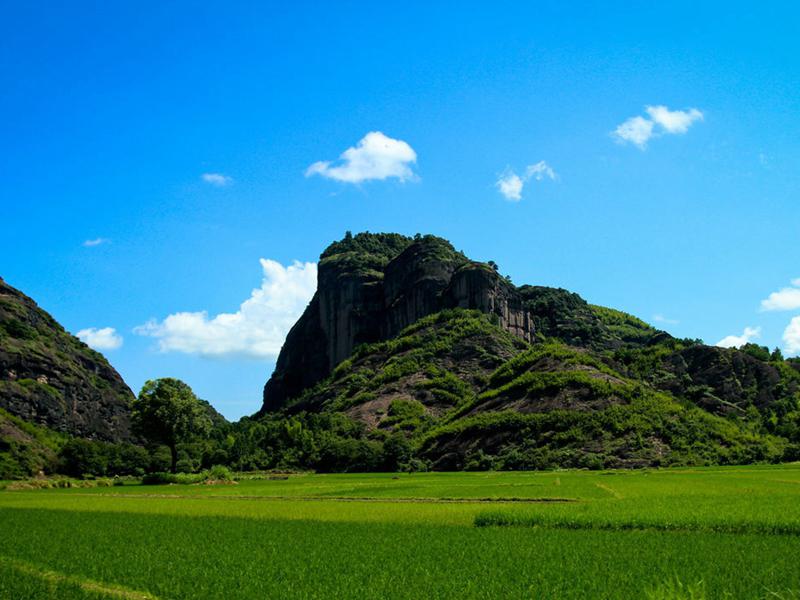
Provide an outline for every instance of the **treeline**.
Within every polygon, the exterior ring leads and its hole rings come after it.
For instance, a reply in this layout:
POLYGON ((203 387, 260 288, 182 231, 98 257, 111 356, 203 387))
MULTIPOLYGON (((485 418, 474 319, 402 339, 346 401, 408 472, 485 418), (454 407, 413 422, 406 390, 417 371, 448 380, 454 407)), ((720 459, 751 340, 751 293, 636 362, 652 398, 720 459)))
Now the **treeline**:
MULTIPOLYGON (((415 458, 411 442, 403 434, 367 433, 363 425, 341 414, 302 414, 289 417, 271 417, 260 420, 246 418, 235 424, 218 425, 211 430, 207 438, 177 443, 176 472, 192 473, 223 465, 237 471, 271 470, 282 471, 311 470, 319 472, 354 472, 428 470, 430 464, 415 458)), ((171 471, 171 453, 166 445, 152 443, 141 446, 130 444, 117 444, 73 438, 61 447, 56 460, 48 467, 52 472, 75 477, 143 476, 150 473, 171 471)))

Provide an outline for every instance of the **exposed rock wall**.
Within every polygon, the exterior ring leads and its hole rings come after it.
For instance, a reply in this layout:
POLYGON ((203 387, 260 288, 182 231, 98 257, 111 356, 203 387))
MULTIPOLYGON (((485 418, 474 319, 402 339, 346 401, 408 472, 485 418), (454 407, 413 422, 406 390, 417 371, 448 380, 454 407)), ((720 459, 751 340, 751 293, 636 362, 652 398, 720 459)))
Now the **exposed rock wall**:
POLYGON ((133 398, 132 392, 105 358, 68 333, 48 314, 39 308, 34 301, 0 279, 0 407, 21 418, 60 431, 83 437, 111 441, 131 440, 129 404, 133 398))
POLYGON ((278 359, 275 371, 264 388, 264 404, 260 413, 278 409, 323 378, 338 364, 349 357, 357 345, 391 338, 421 318, 447 308, 459 307, 478 310, 496 316, 498 324, 526 341, 531 341, 534 332, 533 323, 516 288, 484 264, 470 262, 445 241, 430 235, 411 243, 382 266, 372 263, 354 268, 354 260, 336 260, 336 255, 324 257, 320 264, 317 293, 300 319, 290 332, 278 359))
POLYGON ((373 275, 347 274, 336 273, 335 267, 321 268, 318 276, 319 320, 327 345, 326 349, 328 370, 348 357, 357 344, 379 341, 383 311, 383 282, 373 275))
POLYGON ((445 294, 445 303, 451 306, 477 310, 497 317, 500 326, 528 342, 533 339, 534 328, 530 313, 524 308, 522 298, 514 286, 480 263, 462 268, 453 276, 445 294))

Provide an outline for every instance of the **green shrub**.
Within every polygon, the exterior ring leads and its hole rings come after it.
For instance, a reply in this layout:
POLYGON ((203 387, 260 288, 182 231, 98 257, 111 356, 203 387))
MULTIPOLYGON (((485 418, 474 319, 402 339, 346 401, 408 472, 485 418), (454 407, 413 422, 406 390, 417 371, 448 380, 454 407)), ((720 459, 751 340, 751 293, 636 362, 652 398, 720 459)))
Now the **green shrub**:
POLYGON ((226 466, 222 465, 215 465, 206 472, 206 480, 225 481, 233 481, 234 478, 232 473, 226 466))

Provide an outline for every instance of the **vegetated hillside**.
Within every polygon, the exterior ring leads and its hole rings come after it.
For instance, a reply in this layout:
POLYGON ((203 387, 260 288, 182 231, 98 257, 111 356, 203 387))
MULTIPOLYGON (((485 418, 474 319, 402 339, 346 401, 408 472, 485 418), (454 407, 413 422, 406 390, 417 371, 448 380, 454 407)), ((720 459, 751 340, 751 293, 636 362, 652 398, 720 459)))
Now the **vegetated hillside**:
MULTIPOLYGON (((567 290, 536 286, 514 286, 494 265, 472 262, 442 239, 431 236, 407 238, 393 234, 358 234, 331 245, 322 255, 317 294, 286 340, 274 374, 265 388, 265 403, 260 414, 269 430, 282 420, 309 431, 334 419, 339 437, 354 437, 367 445, 351 452, 360 466, 454 469, 645 466, 675 464, 740 463, 794 459, 798 454, 800 414, 800 364, 752 344, 740 350, 709 347, 696 340, 679 340, 623 312, 592 305, 567 290), (368 460, 369 444, 392 444, 394 456, 368 460)), ((321 461, 312 439, 302 453, 285 456, 290 443, 270 450, 285 458, 271 464, 347 469, 347 458, 321 461)))
POLYGON ((58 458, 58 452, 66 441, 67 436, 32 424, 10 414, 6 410, 0 409, 0 480, 22 478, 42 472, 50 472, 55 468, 58 458))
POLYGON ((104 357, 70 334, 30 298, 0 279, 0 408, 29 422, 45 426, 53 430, 86 438, 109 441, 123 441, 131 439, 129 402, 134 398, 132 392, 104 357))

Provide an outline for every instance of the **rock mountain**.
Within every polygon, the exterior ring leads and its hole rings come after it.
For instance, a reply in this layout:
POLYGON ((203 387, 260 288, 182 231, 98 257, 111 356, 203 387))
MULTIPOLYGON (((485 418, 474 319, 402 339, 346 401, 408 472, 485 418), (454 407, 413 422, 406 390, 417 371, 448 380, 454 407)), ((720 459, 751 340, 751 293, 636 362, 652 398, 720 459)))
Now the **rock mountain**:
POLYGON ((655 464, 742 462, 788 458, 800 440, 800 363, 752 344, 740 350, 710 347, 697 340, 679 340, 626 313, 590 304, 567 290, 538 286, 516 286, 500 275, 495 265, 471 261, 441 237, 362 233, 331 244, 320 257, 317 293, 286 338, 274 372, 264 387, 264 404, 258 416, 336 412, 362 423, 373 438, 401 435, 410 440, 417 453, 435 468, 535 468, 553 466, 637 466, 655 464))
POLYGON ((70 334, 30 298, 0 278, 0 408, 26 421, 57 431, 81 437, 106 441, 131 441, 129 405, 134 396, 117 372, 104 357, 70 334))
POLYGON ((431 236, 413 239, 395 234, 360 234, 333 244, 323 253, 319 264, 318 289, 307 309, 289 333, 277 363, 277 368, 265 387, 263 412, 276 409, 325 377, 359 345, 394 338, 404 329, 422 318, 449 308, 473 309, 492 316, 497 326, 528 342, 533 341, 534 329, 531 315, 523 305, 525 296, 489 265, 470 261, 443 239, 431 236))

